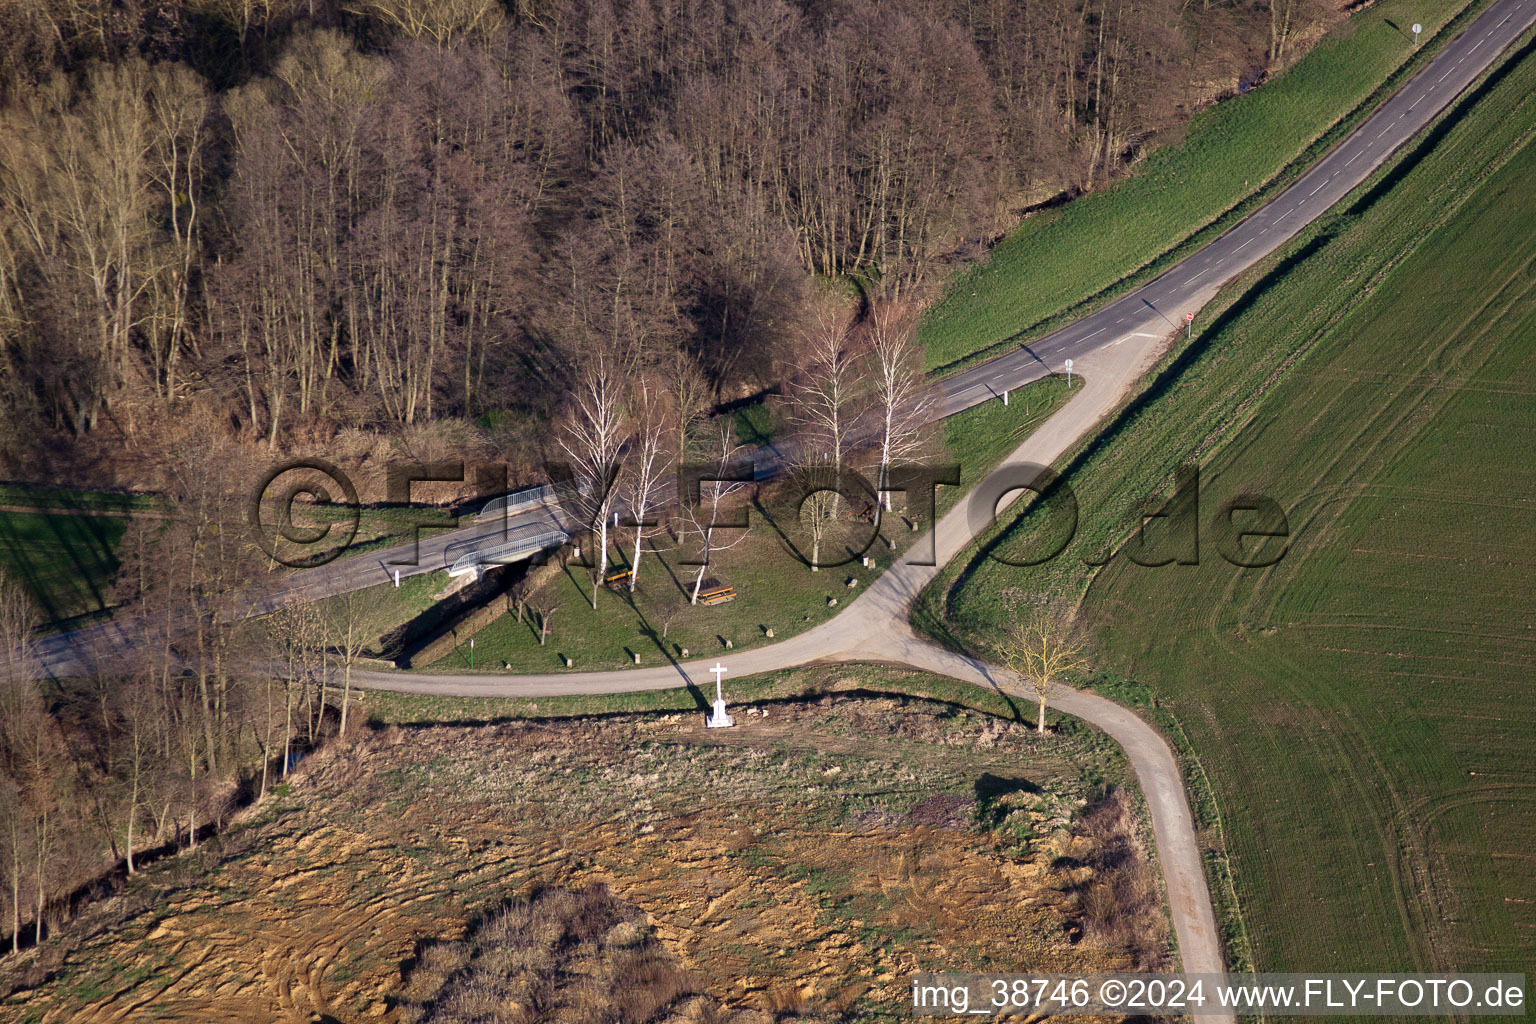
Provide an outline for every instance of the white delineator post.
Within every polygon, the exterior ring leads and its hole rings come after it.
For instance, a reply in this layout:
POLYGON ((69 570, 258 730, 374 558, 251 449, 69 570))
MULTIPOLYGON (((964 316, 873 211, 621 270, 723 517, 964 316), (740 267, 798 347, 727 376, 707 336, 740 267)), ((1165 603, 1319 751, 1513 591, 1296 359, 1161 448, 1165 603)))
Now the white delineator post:
POLYGON ((400 588, 401 582, 401 573, 398 568, 394 570, 394 586, 396 589, 400 588))
POLYGON ((713 705, 713 711, 706 723, 708 728, 721 728, 732 727, 734 723, 733 719, 727 712, 722 690, 722 675, 728 670, 718 663, 709 670, 715 675, 717 693, 713 705))
POLYGON ((1067 378, 1067 385, 1070 390, 1071 385, 1073 366, 1073 359, 1065 359, 1065 367, 1067 378))

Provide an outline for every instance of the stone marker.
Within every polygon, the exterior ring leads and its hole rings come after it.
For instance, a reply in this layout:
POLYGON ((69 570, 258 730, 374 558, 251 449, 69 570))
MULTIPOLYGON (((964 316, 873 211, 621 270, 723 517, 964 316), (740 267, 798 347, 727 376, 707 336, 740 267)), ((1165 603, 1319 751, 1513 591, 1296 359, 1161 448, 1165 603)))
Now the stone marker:
POLYGON ((715 675, 717 694, 712 706, 714 710, 706 722, 707 728, 727 728, 735 725, 732 717, 728 714, 722 691, 721 677, 727 670, 724 666, 718 663, 709 670, 715 675))

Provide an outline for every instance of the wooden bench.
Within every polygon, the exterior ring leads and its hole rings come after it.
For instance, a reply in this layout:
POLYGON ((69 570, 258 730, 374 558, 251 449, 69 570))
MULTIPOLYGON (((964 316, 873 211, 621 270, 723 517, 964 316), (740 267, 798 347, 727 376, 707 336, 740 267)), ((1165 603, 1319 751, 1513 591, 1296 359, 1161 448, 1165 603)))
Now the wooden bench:
POLYGON ((725 585, 700 591, 698 600, 705 605, 718 605, 734 600, 737 596, 733 586, 725 585))
POLYGON ((604 578, 604 586, 610 589, 618 589, 623 587, 627 587, 632 577, 632 571, 629 569, 621 569, 608 573, 604 578))

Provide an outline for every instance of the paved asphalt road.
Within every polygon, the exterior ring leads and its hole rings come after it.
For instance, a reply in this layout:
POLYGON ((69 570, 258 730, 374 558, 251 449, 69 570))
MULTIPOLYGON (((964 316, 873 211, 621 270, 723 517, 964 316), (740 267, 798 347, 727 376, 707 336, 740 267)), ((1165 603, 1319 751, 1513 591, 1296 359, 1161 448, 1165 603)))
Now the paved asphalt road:
MULTIPOLYGON (((1536 0, 1499 0, 1378 111, 1297 182, 1230 231, 1156 279, 1079 322, 938 384, 941 416, 989 400, 998 392, 1060 370, 1063 359, 1074 358, 1086 381, 1083 390, 1025 441, 1008 461, 1048 465, 1108 416, 1157 356, 1186 313, 1197 312, 1221 284, 1268 254, 1348 192, 1462 91, 1536 18, 1536 0)), ((1125 748, 1148 804, 1184 971, 1217 973, 1223 970, 1220 940, 1177 762, 1161 736, 1134 713, 1100 697, 1056 685, 1049 696, 1052 705, 1100 727, 1125 748)), ((855 660, 899 663, 1016 693, 1024 692, 1018 679, 973 657, 933 645, 913 634, 906 620, 912 598, 937 574, 937 566, 913 564, 903 558, 833 620, 792 639, 728 656, 731 678, 808 663, 855 660)), ((445 695, 518 696, 616 692, 707 684, 709 659, 620 671, 523 676, 353 673, 360 683, 374 688, 445 695)), ((384 564, 400 556, 397 548, 373 558, 348 560, 294 576, 288 592, 318 597, 386 579, 384 564)), ((54 671, 80 665, 79 648, 132 642, 109 624, 91 631, 51 640, 43 653, 54 671)), ((440 568, 480 542, 483 525, 422 540, 419 572, 440 568)), ((974 535, 964 500, 930 534, 938 567, 957 555, 974 535)), ((539 524, 518 519, 516 529, 536 529, 539 524)), ((912 551, 929 551, 926 537, 912 551)), ((490 524, 500 540, 501 523, 490 524)))

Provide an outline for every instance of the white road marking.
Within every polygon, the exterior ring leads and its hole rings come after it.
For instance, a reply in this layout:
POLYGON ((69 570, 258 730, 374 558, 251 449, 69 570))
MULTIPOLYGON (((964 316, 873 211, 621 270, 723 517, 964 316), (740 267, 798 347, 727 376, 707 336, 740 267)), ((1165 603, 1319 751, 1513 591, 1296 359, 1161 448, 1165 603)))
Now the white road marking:
POLYGON ((1354 153, 1345 164, 1346 167, 1354 161, 1364 151, 1362 150, 1354 153))
POLYGON ((1205 274, 1209 268, 1207 268, 1202 270, 1189 279, 1189 283, 1193 283, 1197 279, 1205 274))
POLYGON ((1309 193, 1309 197, 1316 194, 1319 191, 1326 186, 1329 182, 1325 180, 1309 193))
POLYGON ((1101 328, 1089 335, 1085 336, 1082 340, 1086 341, 1087 340, 1099 334, 1104 332, 1107 328, 1101 328))
POLYGON ((1383 137, 1391 130, 1391 126, 1389 125, 1378 135, 1378 139, 1383 137))
POLYGON ((1254 241, 1254 238, 1249 238, 1234 250, 1234 253, 1239 252, 1248 245, 1254 241))

